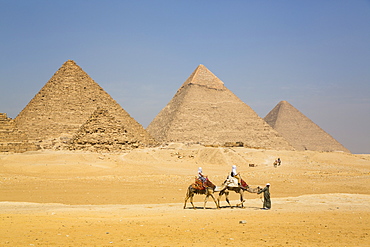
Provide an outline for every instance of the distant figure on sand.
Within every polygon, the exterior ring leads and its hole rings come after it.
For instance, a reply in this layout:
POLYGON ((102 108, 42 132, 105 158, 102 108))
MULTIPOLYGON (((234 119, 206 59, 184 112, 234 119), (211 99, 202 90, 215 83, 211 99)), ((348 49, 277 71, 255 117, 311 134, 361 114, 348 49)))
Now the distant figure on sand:
POLYGON ((268 183, 267 183, 265 188, 261 189, 257 194, 261 194, 262 192, 264 193, 263 208, 261 208, 267 210, 271 208, 270 192, 269 191, 270 184, 268 183))
POLYGON ((274 167, 280 166, 281 165, 281 161, 279 157, 278 159, 274 161, 274 167))

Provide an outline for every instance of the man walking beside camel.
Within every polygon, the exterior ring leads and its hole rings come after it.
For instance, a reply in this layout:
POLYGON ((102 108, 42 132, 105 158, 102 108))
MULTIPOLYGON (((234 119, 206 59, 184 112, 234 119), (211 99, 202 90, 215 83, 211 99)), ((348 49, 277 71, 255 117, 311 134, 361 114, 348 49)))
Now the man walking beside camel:
POLYGON ((271 208, 270 192, 269 191, 270 184, 268 182, 265 187, 266 188, 264 188, 257 193, 257 194, 261 194, 263 192, 264 194, 263 209, 267 210, 271 208))

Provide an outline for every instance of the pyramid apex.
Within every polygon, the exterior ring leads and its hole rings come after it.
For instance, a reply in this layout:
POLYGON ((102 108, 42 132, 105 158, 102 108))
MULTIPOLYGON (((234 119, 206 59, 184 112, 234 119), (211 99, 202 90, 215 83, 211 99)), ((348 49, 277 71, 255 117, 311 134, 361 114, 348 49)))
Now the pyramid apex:
POLYGON ((284 100, 280 101, 277 105, 278 106, 292 106, 288 101, 284 100))
POLYGON ((70 63, 75 64, 77 63, 73 60, 70 60, 70 59, 66 61, 65 64, 70 63))
POLYGON ((60 69, 64 69, 63 70, 68 68, 69 69, 78 67, 79 68, 80 68, 74 60, 66 60, 68 61, 64 62, 60 68, 60 69))
POLYGON ((224 83, 207 68, 202 64, 201 64, 197 66, 197 67, 189 77, 183 84, 182 87, 193 84, 204 86, 214 89, 225 89, 224 83))
POLYGON ((297 109, 294 106, 287 101, 285 100, 280 101, 277 105, 276 105, 274 109, 277 109, 275 110, 280 111, 282 108, 287 109, 297 109))

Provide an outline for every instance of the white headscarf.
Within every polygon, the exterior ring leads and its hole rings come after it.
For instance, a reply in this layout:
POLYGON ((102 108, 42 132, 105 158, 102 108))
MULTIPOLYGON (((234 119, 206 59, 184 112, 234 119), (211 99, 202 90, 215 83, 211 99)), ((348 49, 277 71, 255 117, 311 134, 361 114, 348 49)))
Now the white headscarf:
POLYGON ((237 174, 236 169, 236 165, 233 165, 232 168, 232 172, 234 175, 237 174))

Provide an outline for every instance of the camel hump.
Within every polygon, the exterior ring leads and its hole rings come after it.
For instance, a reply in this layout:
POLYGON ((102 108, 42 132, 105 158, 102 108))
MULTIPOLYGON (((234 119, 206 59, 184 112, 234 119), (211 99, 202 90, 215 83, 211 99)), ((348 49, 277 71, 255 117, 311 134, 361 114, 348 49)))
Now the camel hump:
POLYGON ((231 176, 227 178, 226 183, 228 187, 239 187, 238 183, 238 179, 234 177, 231 177, 231 176))

